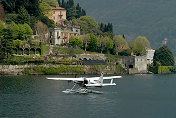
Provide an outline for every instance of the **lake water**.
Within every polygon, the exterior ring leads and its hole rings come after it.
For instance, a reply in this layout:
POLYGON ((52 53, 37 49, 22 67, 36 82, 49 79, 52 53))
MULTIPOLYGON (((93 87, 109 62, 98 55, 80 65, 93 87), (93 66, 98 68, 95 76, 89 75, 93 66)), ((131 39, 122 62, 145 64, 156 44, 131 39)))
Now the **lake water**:
MULTIPOLYGON (((126 75, 121 79, 116 79, 117 86, 103 87, 105 88, 97 89, 104 92, 103 94, 88 94, 84 95, 76 94, 68 94, 62 93, 62 91, 73 86, 74 84, 62 81, 45 80, 46 76, 0 76, 0 118, 65 118, 176 118, 176 74, 154 75, 150 75, 126 75)), ((49 76, 52 77, 60 77, 58 76, 49 76)))

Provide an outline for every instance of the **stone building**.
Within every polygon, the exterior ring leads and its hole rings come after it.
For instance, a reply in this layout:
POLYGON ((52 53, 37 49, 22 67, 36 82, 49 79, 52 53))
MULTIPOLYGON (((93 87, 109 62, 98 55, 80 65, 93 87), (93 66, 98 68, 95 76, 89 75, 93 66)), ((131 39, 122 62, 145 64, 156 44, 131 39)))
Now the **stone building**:
POLYGON ((53 19, 57 25, 64 25, 64 22, 62 21, 66 20, 66 9, 61 7, 55 6, 57 7, 53 7, 52 9, 53 15, 49 18, 52 19, 53 19))
POLYGON ((122 63, 125 69, 126 68, 128 70, 129 74, 142 73, 147 73, 147 60, 146 56, 125 56, 124 58, 123 56, 122 63))
POLYGON ((151 49, 149 50, 147 50, 147 55, 146 56, 147 60, 147 64, 149 64, 149 65, 153 63, 153 59, 155 51, 156 50, 151 49))
POLYGON ((50 44, 55 45, 59 44, 57 45, 59 45, 63 43, 69 43, 70 41, 70 37, 73 36, 79 36, 80 34, 80 27, 78 26, 70 26, 69 28, 69 26, 65 28, 51 28, 49 29, 50 35, 50 44))

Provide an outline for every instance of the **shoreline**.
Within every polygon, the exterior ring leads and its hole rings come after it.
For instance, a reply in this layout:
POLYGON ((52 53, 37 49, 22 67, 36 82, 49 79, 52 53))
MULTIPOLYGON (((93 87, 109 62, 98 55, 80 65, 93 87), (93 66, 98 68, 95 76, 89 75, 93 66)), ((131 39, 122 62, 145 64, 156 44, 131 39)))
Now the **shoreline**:
POLYGON ((44 64, 46 65, 0 65, 0 75, 84 75, 101 74, 99 73, 104 72, 106 74, 127 74, 127 71, 125 69, 118 65, 83 65, 48 65, 44 64))

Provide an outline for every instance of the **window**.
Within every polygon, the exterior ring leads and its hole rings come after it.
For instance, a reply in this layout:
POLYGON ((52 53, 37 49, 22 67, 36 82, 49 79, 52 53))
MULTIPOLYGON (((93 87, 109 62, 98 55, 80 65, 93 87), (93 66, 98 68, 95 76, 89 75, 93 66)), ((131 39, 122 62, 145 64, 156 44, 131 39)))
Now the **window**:
POLYGON ((60 38, 59 33, 58 31, 57 34, 57 38, 60 38))
POLYGON ((54 21, 55 20, 55 16, 53 16, 54 21))

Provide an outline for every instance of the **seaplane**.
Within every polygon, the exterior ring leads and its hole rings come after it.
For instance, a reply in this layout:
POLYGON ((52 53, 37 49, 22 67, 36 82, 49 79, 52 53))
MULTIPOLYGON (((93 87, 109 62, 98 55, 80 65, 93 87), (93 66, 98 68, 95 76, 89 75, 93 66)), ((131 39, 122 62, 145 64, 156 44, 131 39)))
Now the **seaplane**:
POLYGON ((122 76, 114 76, 104 77, 102 72, 100 77, 87 77, 71 78, 46 78, 49 80, 59 80, 68 81, 72 81, 74 82, 74 86, 70 89, 67 89, 61 92, 68 93, 79 93, 83 94, 90 93, 102 93, 104 92, 96 91, 89 88, 96 87, 100 87, 111 86, 115 86, 116 84, 117 83, 113 83, 113 79, 120 78, 122 78, 122 76), (107 83, 103 83, 103 80, 110 80, 110 82, 109 83, 105 82, 107 83))

